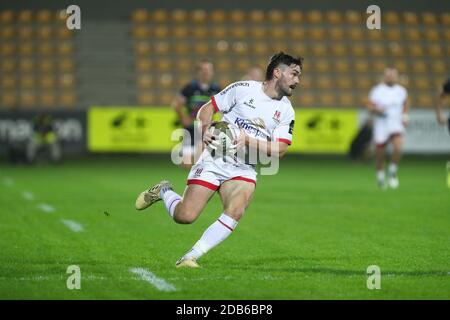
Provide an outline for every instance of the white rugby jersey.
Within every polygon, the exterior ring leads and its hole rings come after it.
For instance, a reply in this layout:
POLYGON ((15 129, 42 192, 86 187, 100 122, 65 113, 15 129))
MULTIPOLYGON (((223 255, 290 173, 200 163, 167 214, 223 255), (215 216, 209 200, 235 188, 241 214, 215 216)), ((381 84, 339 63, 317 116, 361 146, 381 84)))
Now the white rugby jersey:
POLYGON ((211 97, 212 104, 217 112, 223 113, 222 120, 235 125, 245 130, 248 135, 261 140, 270 141, 279 141, 284 142, 290 145, 292 142, 292 135, 295 118, 295 112, 288 98, 284 97, 280 100, 272 99, 264 93, 262 83, 255 81, 239 81, 231 84, 219 93, 211 97))
MULTIPOLYGON (((369 100, 377 106, 377 107, 385 112, 385 120, 390 121, 401 121, 402 111, 403 113, 404 104, 407 98, 407 90, 401 85, 397 84, 390 86, 384 83, 381 83, 372 88, 369 94, 369 100)), ((383 117, 377 117, 376 120, 383 120, 383 117)))

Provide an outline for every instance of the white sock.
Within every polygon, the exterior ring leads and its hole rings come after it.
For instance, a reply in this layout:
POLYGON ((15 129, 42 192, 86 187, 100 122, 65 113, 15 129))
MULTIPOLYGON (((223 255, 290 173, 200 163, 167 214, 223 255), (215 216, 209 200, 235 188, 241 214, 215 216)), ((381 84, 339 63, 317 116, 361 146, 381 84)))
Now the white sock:
POLYGON ((377 174, 377 180, 379 181, 383 181, 384 183, 385 178, 385 174, 384 170, 378 170, 376 176, 377 174))
POLYGON ((180 196, 172 190, 170 189, 165 189, 163 188, 160 193, 160 195, 164 202, 167 210, 170 216, 173 218, 176 206, 182 199, 182 197, 180 196))
POLYGON ((391 175, 393 175, 397 173, 398 168, 397 164, 393 163, 390 163, 388 168, 390 176, 391 175))
POLYGON ((216 246, 228 237, 235 228, 237 226, 238 222, 229 216, 224 213, 205 231, 200 239, 193 247, 184 257, 187 258, 193 258, 197 259, 206 253, 211 249, 216 246))

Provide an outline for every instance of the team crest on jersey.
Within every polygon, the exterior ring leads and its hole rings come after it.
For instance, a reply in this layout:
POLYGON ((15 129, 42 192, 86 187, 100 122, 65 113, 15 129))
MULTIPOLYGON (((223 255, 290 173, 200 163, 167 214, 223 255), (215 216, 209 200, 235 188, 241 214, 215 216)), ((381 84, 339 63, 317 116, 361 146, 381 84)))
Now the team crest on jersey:
POLYGON ((195 172, 194 176, 197 177, 199 177, 201 174, 203 170, 203 168, 198 168, 195 172))
POLYGON ((252 97, 248 102, 244 102, 244 106, 245 105, 253 109, 255 109, 255 108, 254 104, 253 106, 254 100, 252 97))
POLYGON ((277 110, 278 111, 275 111, 273 118, 273 119, 276 123, 280 123, 281 119, 280 121, 281 116, 281 112, 277 110))

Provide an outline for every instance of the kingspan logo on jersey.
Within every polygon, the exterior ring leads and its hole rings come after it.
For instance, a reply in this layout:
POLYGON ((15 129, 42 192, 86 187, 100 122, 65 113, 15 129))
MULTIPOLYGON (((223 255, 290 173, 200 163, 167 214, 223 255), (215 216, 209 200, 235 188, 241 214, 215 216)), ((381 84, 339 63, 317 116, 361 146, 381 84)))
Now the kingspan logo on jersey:
POLYGON ((235 120, 234 124, 243 129, 247 131, 247 132, 255 137, 260 137, 267 140, 270 140, 270 136, 268 134, 266 130, 266 126, 264 120, 260 118, 256 118, 251 120, 246 119, 242 119, 238 117, 235 120))

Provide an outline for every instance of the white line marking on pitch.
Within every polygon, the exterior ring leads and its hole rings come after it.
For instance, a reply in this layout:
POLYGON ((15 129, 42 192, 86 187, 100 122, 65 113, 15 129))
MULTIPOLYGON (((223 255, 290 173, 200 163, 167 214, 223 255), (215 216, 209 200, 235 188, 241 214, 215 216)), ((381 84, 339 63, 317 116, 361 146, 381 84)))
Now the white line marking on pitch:
POLYGON ((3 184, 8 187, 12 187, 14 184, 14 180, 11 178, 7 177, 3 179, 3 184))
POLYGON ((47 204, 43 203, 38 205, 37 206, 37 207, 46 213, 50 213, 55 211, 55 208, 47 204))
POLYGON ((33 201, 35 198, 34 194, 28 191, 24 191, 23 190, 22 195, 24 199, 29 201, 33 201))
POLYGON ((148 282, 154 286, 159 290, 169 292, 178 290, 171 284, 166 282, 164 279, 156 277, 153 273, 145 269, 141 268, 131 268, 130 271, 131 272, 137 275, 143 280, 148 282))
POLYGON ((61 219, 61 222, 65 225, 70 229, 75 232, 80 232, 84 231, 84 229, 82 225, 72 220, 67 220, 61 219))

